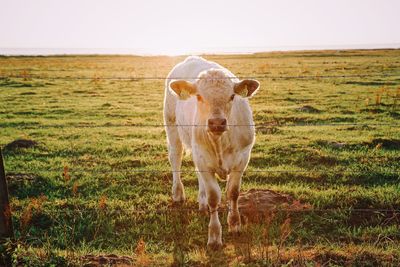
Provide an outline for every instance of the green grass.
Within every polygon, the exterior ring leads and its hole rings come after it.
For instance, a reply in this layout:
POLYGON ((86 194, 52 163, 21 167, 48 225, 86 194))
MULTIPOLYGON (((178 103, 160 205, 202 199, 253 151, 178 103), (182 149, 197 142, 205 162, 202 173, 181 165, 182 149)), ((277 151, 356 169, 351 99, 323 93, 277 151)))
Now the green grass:
MULTIPOLYGON (((31 265, 81 265, 83 255, 115 254, 132 256, 136 265, 242 265, 289 264, 307 266, 323 263, 327 265, 399 265, 400 228, 398 211, 400 207, 400 50, 353 50, 348 51, 278 52, 249 55, 205 56, 225 66, 238 76, 260 78, 261 88, 258 94, 250 100, 257 129, 257 136, 248 170, 243 179, 242 192, 251 188, 269 189, 288 194, 302 202, 310 204, 316 210, 292 213, 278 212, 270 223, 267 219, 248 226, 239 238, 227 234, 226 211, 220 214, 226 247, 220 252, 212 253, 205 250, 208 219, 196 212, 197 182, 194 173, 185 173, 183 177, 188 199, 184 210, 171 209, 171 184, 164 129, 153 125, 162 124, 163 79, 99 79, 99 77, 164 77, 183 57, 86 56, 34 57, 0 57, 0 143, 2 147, 19 138, 35 140, 40 144, 34 148, 3 151, 8 178, 16 240, 1 249, 15 245, 14 261, 31 265), (147 248, 141 253, 136 247, 142 238, 147 248), (289 235, 285 235, 284 222, 289 219, 289 235), (353 209, 381 209, 389 211, 358 211, 353 209), (161 172, 135 172, 135 170, 161 170, 161 172), (308 105, 317 110, 298 109, 308 105), (72 77, 88 77, 79 80, 72 77)), ((183 165, 184 170, 194 170, 190 157, 186 156, 183 165)))

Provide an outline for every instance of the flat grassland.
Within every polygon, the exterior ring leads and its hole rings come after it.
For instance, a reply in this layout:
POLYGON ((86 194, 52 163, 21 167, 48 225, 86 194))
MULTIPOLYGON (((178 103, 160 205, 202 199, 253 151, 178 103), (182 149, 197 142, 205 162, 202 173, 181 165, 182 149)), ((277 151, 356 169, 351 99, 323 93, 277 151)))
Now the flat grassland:
MULTIPOLYGON (((11 201, 16 240, 1 246, 2 250, 14 247, 13 261, 33 266, 80 265, 86 262, 146 265, 150 266, 181 265, 195 266, 208 265, 277 265, 286 264, 294 266, 335 265, 400 265, 400 50, 351 50, 345 51, 277 52, 248 55, 208 55, 204 58, 218 62, 240 77, 256 77, 262 84, 258 94, 250 100, 257 129, 256 140, 248 169, 244 176, 241 190, 268 189, 289 195, 310 207, 306 210, 277 209, 253 223, 248 223, 240 237, 227 234, 226 210, 220 213, 225 248, 216 252, 206 250, 208 217, 197 212, 197 180, 190 156, 185 156, 183 164, 183 179, 188 200, 184 207, 171 207, 171 177, 162 118, 164 79, 170 69, 185 57, 92 56, 0 57, 0 145, 3 151, 11 201), (17 139, 26 139, 38 142, 29 148, 3 147, 17 139), (95 257, 110 254, 109 258, 95 257)), ((220 182, 223 192, 226 185, 220 182)))

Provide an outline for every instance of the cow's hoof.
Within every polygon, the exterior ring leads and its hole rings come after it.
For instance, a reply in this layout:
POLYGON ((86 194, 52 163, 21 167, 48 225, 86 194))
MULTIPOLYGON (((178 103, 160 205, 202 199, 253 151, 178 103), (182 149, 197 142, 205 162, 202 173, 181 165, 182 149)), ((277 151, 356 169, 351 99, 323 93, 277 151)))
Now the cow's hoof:
POLYGON ((172 198, 175 205, 176 204, 183 204, 186 200, 185 194, 181 191, 181 193, 177 194, 173 194, 172 198))
POLYGON ((241 230, 241 222, 239 213, 232 213, 234 212, 228 214, 228 232, 231 233, 239 233, 241 230))
POLYGON ((184 203, 185 201, 186 200, 184 187, 182 183, 177 183, 179 184, 173 185, 172 192, 172 198, 174 203, 184 203))
POLYGON ((180 206, 184 204, 185 202, 185 198, 173 198, 173 205, 176 206, 180 206))
POLYGON ((203 213, 207 213, 208 211, 208 205, 204 203, 201 203, 200 201, 199 206, 199 211, 203 213))
POLYGON ((185 203, 186 199, 184 197, 182 198, 174 198, 173 196, 173 205, 176 206, 181 206, 185 203))
POLYGON ((214 241, 212 242, 208 242, 207 245, 207 249, 210 251, 217 251, 222 250, 223 246, 222 242, 214 241))
POLYGON ((229 225, 228 228, 228 232, 234 234, 239 234, 241 231, 241 225, 239 224, 235 224, 237 225, 229 225))

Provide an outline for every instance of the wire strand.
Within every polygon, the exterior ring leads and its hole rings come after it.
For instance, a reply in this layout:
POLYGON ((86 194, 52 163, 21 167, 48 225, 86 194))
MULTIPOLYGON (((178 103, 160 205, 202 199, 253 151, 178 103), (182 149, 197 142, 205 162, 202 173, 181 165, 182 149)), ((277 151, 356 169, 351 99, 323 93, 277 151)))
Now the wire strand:
MULTIPOLYGON (((125 128, 134 127, 205 127, 208 125, 184 124, 180 125, 174 124, 106 124, 102 125, 76 124, 77 125, 71 124, 56 125, 58 124, 41 125, 33 123, 31 124, 27 122, 25 126, 22 122, 20 125, 13 125, 12 128, 36 129, 40 128, 44 129, 49 128, 110 128, 127 127, 125 128)), ((400 123, 306 123, 290 124, 268 123, 261 123, 257 124, 231 124, 226 126, 235 127, 257 127, 261 128, 276 127, 311 127, 334 126, 340 127, 349 126, 357 126, 364 127, 377 126, 381 126, 400 127, 400 123)), ((6 127, 6 123, 0 123, 1 127, 6 127)))
MULTIPOLYGON (((124 171, 125 170, 111 170, 109 169, 99 170, 76 168, 69 166, 65 166, 69 168, 67 169, 68 174, 81 173, 85 172, 92 173, 101 173, 106 175, 111 174, 122 174, 126 175, 140 173, 216 173, 212 170, 184 170, 174 171, 170 169, 132 169, 124 171)), ((251 170, 237 171, 233 170, 229 173, 242 173, 240 172, 249 173, 305 173, 312 174, 319 173, 342 174, 364 174, 366 170, 309 170, 251 170)), ((65 171, 64 168, 47 168, 43 171, 51 171, 63 173, 65 171)), ((382 170, 382 172, 390 174, 400 174, 400 170, 382 170)), ((12 171, 8 171, 6 176, 11 176, 15 175, 12 171)), ((30 173, 25 173, 21 175, 27 175, 30 173)))
MULTIPOLYGON (((133 81, 142 80, 182 80, 194 80, 205 79, 207 78, 193 77, 167 77, 153 76, 113 77, 100 77, 96 76, 90 77, 80 76, 70 76, 72 77, 64 76, 37 76, 27 74, 29 75, 18 75, 0 76, 0 79, 14 78, 31 79, 50 79, 73 80, 129 80, 133 81)), ((384 74, 381 73, 377 74, 373 74, 351 75, 291 75, 285 76, 286 75, 269 76, 262 75, 252 76, 241 76, 237 77, 233 76, 229 76, 222 78, 214 78, 211 80, 222 79, 310 79, 333 78, 354 78, 377 77, 400 77, 400 74, 396 74, 390 73, 384 74)))
MULTIPOLYGON (((399 213, 398 215, 400 218, 400 209, 394 208, 393 209, 387 208, 356 208, 350 207, 322 208, 316 208, 308 206, 305 206, 301 208, 295 206, 291 208, 290 205, 292 203, 288 203, 287 202, 288 206, 280 206, 278 205, 271 209, 266 211, 270 212, 274 211, 277 212, 291 212, 295 213, 312 212, 341 212, 345 211, 352 212, 382 212, 399 213)), ((169 204, 166 208, 152 209, 135 208, 133 207, 129 209, 119 210, 103 210, 110 213, 124 214, 128 213, 132 213, 136 214, 139 213, 154 214, 161 213, 159 214, 168 213, 175 211, 181 212, 182 211, 187 211, 202 212, 196 207, 184 207, 182 202, 175 204, 169 204)), ((218 207, 217 212, 224 212, 229 211, 228 205, 223 205, 218 207)), ((254 198, 252 202, 256 211, 260 212, 260 204, 256 202, 257 198, 254 198)), ((76 210, 72 209, 70 210, 62 209, 57 212, 66 213, 76 210)), ((239 211, 243 210, 246 208, 239 207, 239 211)), ((80 213, 84 212, 87 210, 79 210, 80 213)), ((93 211, 93 209, 89 209, 87 212, 93 211)), ((307 203, 302 203, 299 205, 304 205, 307 203)), ((99 211, 103 211, 100 208, 99 211)), ((240 196, 239 199, 240 202, 240 196)))

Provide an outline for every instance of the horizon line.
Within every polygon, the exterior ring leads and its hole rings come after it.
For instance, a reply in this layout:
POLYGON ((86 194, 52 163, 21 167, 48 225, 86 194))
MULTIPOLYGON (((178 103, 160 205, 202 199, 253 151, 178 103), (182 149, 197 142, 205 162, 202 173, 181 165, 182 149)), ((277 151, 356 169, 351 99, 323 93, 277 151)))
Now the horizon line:
POLYGON ((83 48, 41 47, 0 47, 0 56, 44 56, 77 55, 114 55, 147 56, 175 56, 198 55, 204 55, 221 54, 225 55, 236 54, 253 54, 258 53, 281 52, 311 51, 326 50, 359 50, 390 49, 400 49, 400 42, 398 43, 364 44, 327 45, 293 45, 271 46, 260 46, 238 47, 208 47, 180 53, 171 53, 158 51, 150 52, 151 49, 141 48, 83 48))

